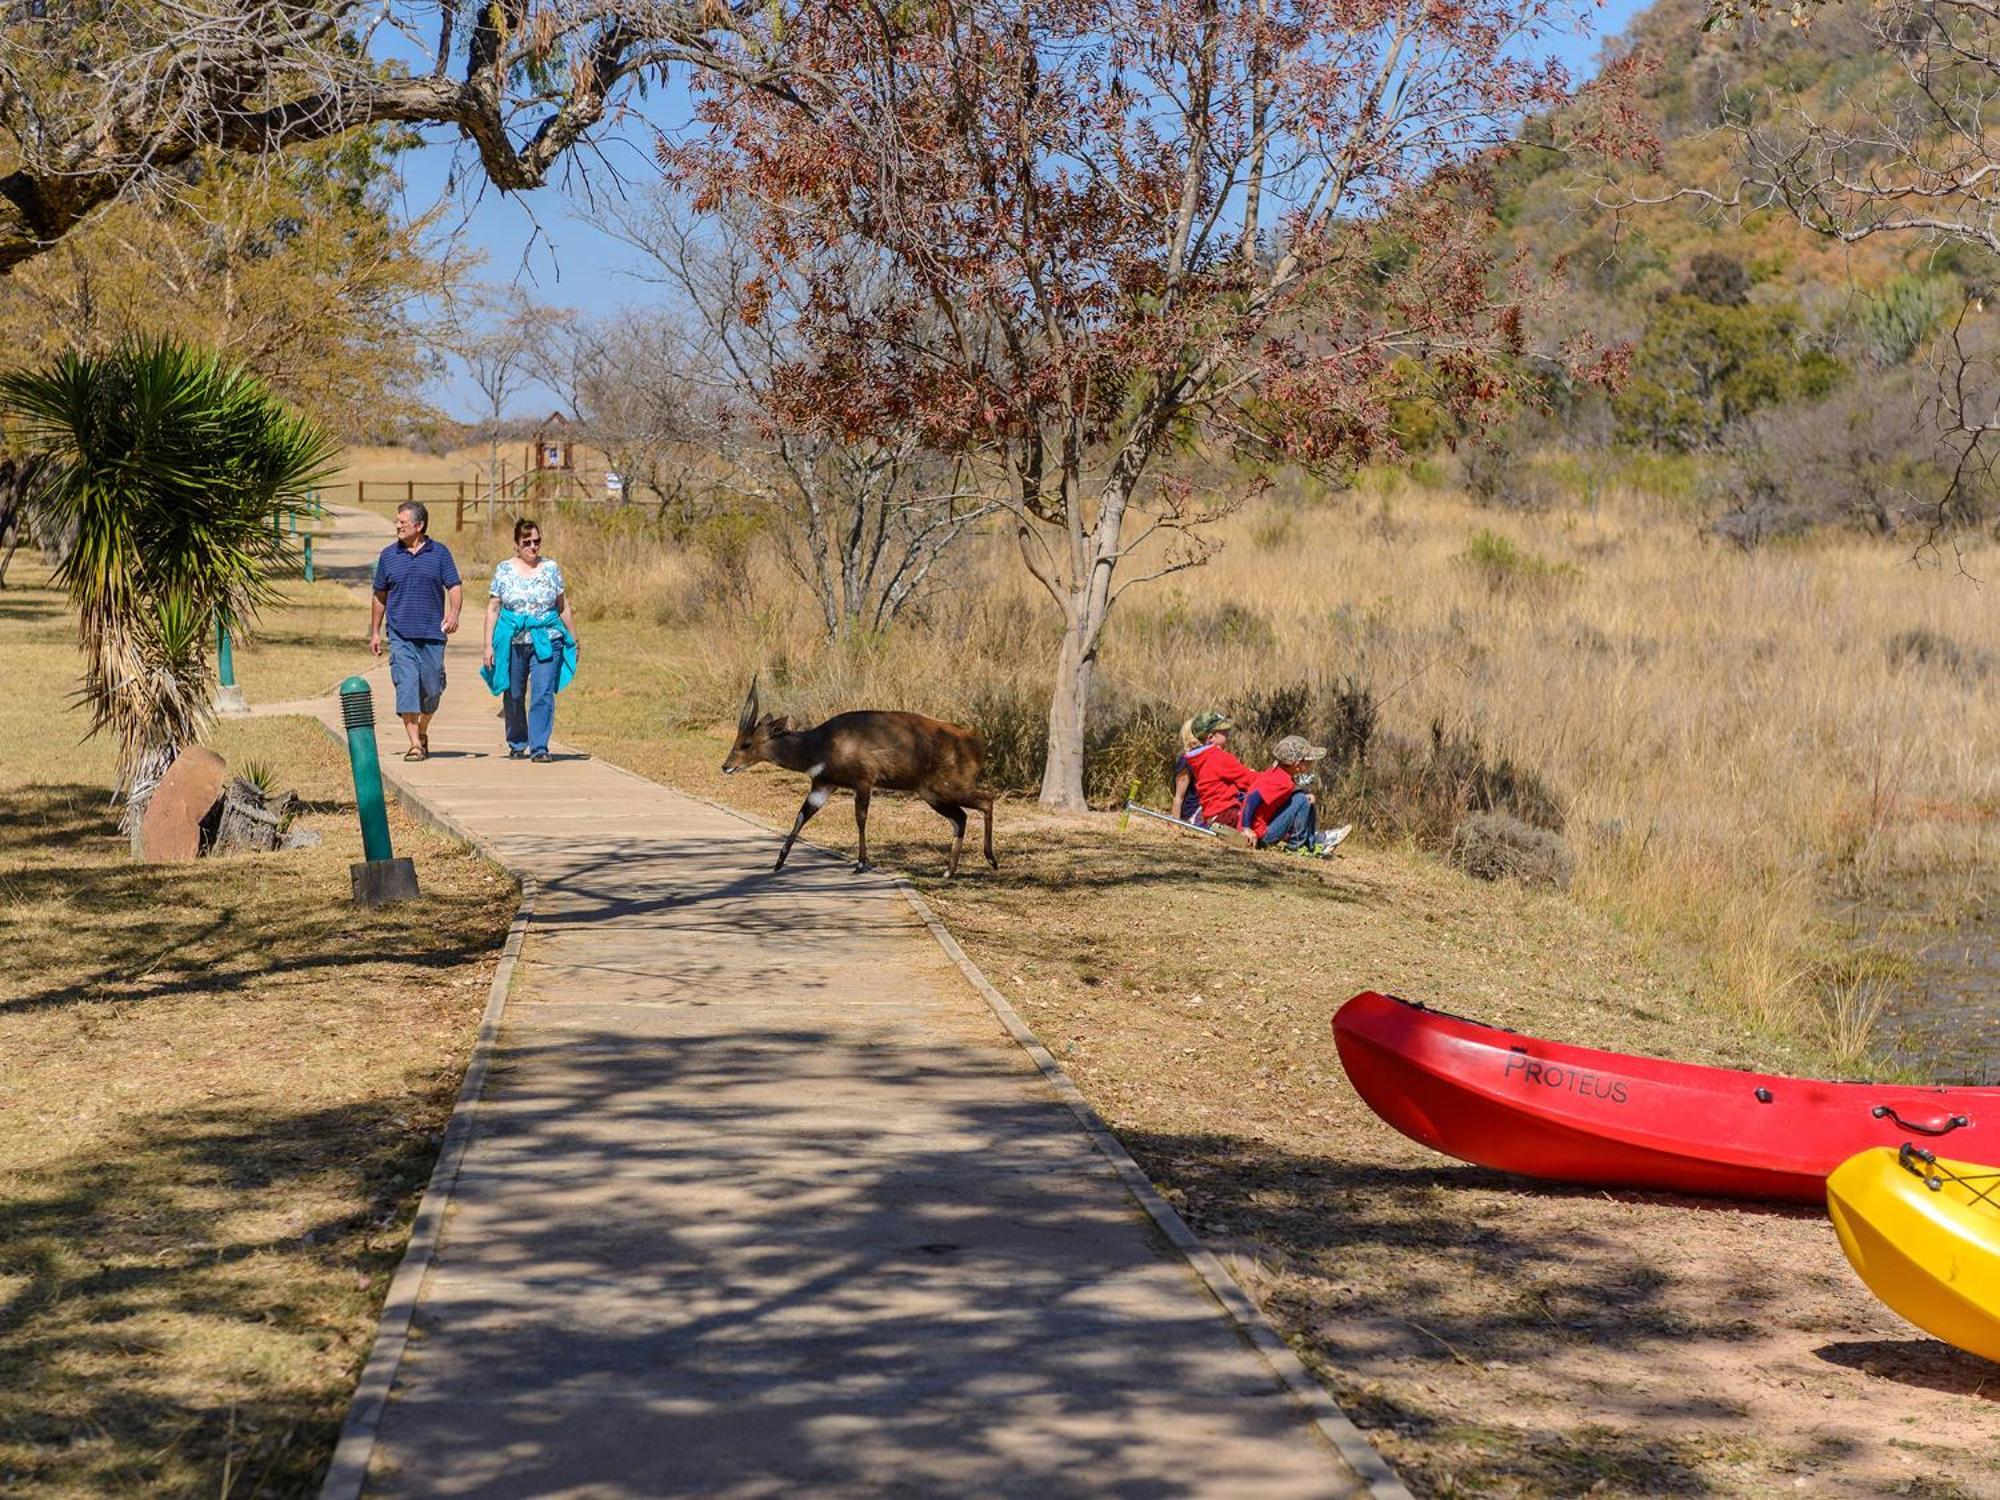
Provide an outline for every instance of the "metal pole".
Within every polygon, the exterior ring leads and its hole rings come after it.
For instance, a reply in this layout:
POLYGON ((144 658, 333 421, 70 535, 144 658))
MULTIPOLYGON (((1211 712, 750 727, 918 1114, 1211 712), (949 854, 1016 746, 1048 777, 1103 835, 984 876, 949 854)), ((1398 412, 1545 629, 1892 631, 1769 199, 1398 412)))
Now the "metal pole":
POLYGON ((1137 813, 1142 816, 1212 837, 1220 837, 1220 830, 1191 823, 1128 800, 1126 810, 1131 813, 1137 813))
POLYGON ((1128 797, 1118 825, 1121 831, 1129 827, 1130 815, 1133 806, 1136 801, 1141 779, 1135 777, 1131 782, 1128 791, 1128 797))
POLYGON ((365 678, 351 677, 342 683, 339 691, 362 836, 365 860, 350 866, 354 900, 372 904, 414 898, 419 894, 414 864, 407 858, 393 858, 375 736, 372 692, 365 678))
POLYGON ((303 571, 304 581, 310 584, 315 581, 315 576, 313 552, 313 538, 309 532, 303 540, 303 571))

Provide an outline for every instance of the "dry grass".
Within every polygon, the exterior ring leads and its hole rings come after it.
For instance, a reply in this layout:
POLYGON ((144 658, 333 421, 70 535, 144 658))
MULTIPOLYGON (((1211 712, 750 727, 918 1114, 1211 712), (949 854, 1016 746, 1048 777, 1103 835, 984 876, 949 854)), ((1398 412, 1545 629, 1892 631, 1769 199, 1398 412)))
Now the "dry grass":
MULTIPOLYGON (((225 757, 266 762, 307 799, 299 823, 325 835, 320 849, 158 868, 130 864, 105 801, 111 756, 61 710, 77 671, 68 612, 47 589, 11 586, 0 595, 0 624, 13 690, 0 705, 0 941, 10 955, 0 987, 0 1490, 11 1495, 305 1495, 323 1470, 469 1049, 516 892, 497 868, 391 812, 398 849, 418 859, 427 895, 418 905, 367 911, 347 903, 347 864, 361 853, 344 759, 318 727, 296 720, 225 723, 214 738, 225 757)), ((320 647, 266 638, 244 675, 279 697, 323 686, 320 647)), ((280 615, 298 635, 334 613, 315 597, 280 615)))
MULTIPOLYGON (((1918 565, 1896 547, 1845 536, 1750 553, 1700 540, 1671 504, 1628 489, 1603 493, 1594 509, 1501 516, 1388 475, 1339 500, 1263 502, 1222 526, 1223 554, 1207 568, 1133 594, 1114 617, 1100 676, 1106 689, 1178 717, 1256 686, 1355 675, 1383 702, 1383 728, 1419 740, 1433 721, 1467 729, 1556 788, 1578 860, 1574 897, 1650 945, 1694 950, 1703 1002, 1767 1032, 1801 1033, 1851 1052, 1854 1008, 1840 991, 1846 903, 1917 878, 1972 880, 1992 864, 2000 775, 1983 749, 2000 731, 2000 674, 1985 675, 2000 643, 1977 582, 2000 554, 1975 541, 1959 568, 1918 565)), ((703 724, 730 715, 752 671, 763 671, 768 701, 803 718, 864 702, 962 716, 995 684, 1041 696, 1056 628, 997 539, 968 554, 956 589, 932 601, 918 626, 838 652, 821 645, 799 589, 760 551, 737 578, 696 540, 673 548, 556 512, 542 518, 595 650, 621 652, 615 692, 658 713, 643 729, 703 724)), ((461 549, 473 558, 504 555, 507 543, 467 533, 461 549)))

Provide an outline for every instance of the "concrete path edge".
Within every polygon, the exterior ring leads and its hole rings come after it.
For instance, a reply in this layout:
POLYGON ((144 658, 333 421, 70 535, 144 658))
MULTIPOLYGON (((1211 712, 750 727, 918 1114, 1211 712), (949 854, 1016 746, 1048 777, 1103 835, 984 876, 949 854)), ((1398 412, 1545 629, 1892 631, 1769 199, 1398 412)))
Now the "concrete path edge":
POLYGON ((1056 1060, 941 923, 927 903, 909 883, 898 876, 898 886, 935 939, 1064 1102, 1158 1228, 1180 1252, 1239 1329, 1375 1500, 1414 1500, 1393 1469, 1309 1371, 1253 1299, 1217 1257, 1204 1246, 1175 1208, 1164 1198, 1056 1060))

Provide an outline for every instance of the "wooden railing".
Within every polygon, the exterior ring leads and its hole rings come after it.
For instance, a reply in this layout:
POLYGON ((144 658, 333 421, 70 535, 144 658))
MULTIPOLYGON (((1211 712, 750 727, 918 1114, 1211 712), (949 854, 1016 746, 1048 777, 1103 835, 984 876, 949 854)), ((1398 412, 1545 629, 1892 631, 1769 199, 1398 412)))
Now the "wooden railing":
POLYGON ((323 503, 391 507, 418 501, 435 513, 447 505, 453 506, 453 530, 463 531, 469 514, 475 521, 495 522, 502 507, 517 508, 538 503, 591 504, 620 504, 602 490, 603 475, 566 470, 541 470, 505 477, 497 488, 481 478, 454 480, 378 479, 346 481, 319 486, 316 493, 323 503))

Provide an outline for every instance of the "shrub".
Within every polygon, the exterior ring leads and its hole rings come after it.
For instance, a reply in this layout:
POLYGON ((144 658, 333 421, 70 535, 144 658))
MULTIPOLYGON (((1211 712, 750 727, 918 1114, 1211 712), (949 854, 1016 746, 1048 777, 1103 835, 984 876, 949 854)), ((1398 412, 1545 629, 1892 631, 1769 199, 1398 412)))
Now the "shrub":
POLYGON ((1900 365, 1910 359, 1929 339, 1954 299, 1954 289, 1943 278, 1908 276, 1893 278, 1877 294, 1863 299, 1854 312, 1854 325, 1860 342, 1874 360, 1884 366, 1900 365))
MULTIPOLYGON (((1371 829, 1436 850, 1448 848, 1455 830, 1471 813, 1499 812, 1525 824, 1559 833, 1565 822, 1556 794, 1537 773, 1486 748, 1475 734, 1433 722, 1427 742, 1415 743, 1380 731, 1378 702, 1370 686, 1352 675, 1271 686, 1224 705, 1239 727, 1231 748, 1245 763, 1261 767, 1277 737, 1296 732, 1328 747, 1321 774, 1324 817, 1365 822, 1371 829)), ((1137 780, 1140 798, 1162 806, 1170 792, 1172 766, 1179 751, 1180 710, 1152 699, 1132 696, 1101 677, 1093 688, 1085 756, 1085 791, 1093 806, 1120 805, 1137 780)), ((964 719, 985 741, 984 782, 995 789, 1028 795, 1038 790, 1046 761, 1047 699, 1039 682, 988 684, 971 700, 964 719)))
POLYGON ((997 791, 1032 792, 1038 788, 1046 762, 1047 702, 1012 685, 985 687, 973 698, 967 713, 968 726, 980 735, 984 748, 982 780, 997 791))
POLYGON ((1128 699, 1110 691, 1093 693, 1085 763, 1086 798, 1096 805, 1121 805, 1136 780, 1142 799, 1162 804, 1170 797, 1172 768, 1180 749, 1179 721, 1167 706, 1145 700, 1128 699))
POLYGON ((1483 438, 1466 445, 1459 453, 1461 481, 1468 494, 1481 505, 1499 505, 1512 486, 1520 467, 1518 456, 1505 444, 1494 439, 1483 438))
POLYGON ((1907 371, 1864 374, 1823 401, 1785 406, 1751 419, 1737 429, 1736 458, 1725 480, 1729 503, 1712 530, 1745 544, 1826 524, 1847 524, 1877 535, 1892 535, 1916 509, 1928 509, 1947 489, 1944 455, 1934 429, 1920 419, 1921 393, 1907 371))
POLYGON ((1234 719, 1246 743, 1237 747, 1238 755, 1249 762, 1271 742, 1289 733, 1302 733, 1313 717, 1316 693, 1310 680, 1252 690, 1226 706, 1229 716, 1234 719))
MULTIPOLYGON (((1128 697, 1101 682, 1093 686, 1085 748, 1085 794, 1092 805, 1121 805, 1135 779, 1143 799, 1163 803, 1169 791, 1173 763, 1179 751, 1179 721, 1167 706, 1128 697)), ((972 700, 965 717, 984 742, 983 784, 997 790, 1031 795, 1039 789, 1046 764, 1048 719, 1046 689, 996 683, 981 690, 972 700)))
POLYGON ((1175 656, 1194 650, 1241 646, 1261 651, 1272 649, 1276 640, 1274 629, 1261 613, 1250 607, 1232 600, 1209 609, 1193 609, 1184 598, 1175 597, 1156 615, 1135 617, 1131 629, 1162 652, 1175 656))
POLYGON ((1730 425, 1763 408, 1802 398, 1815 400, 1831 391, 1846 374, 1846 367, 1829 353, 1805 346, 1803 320, 1796 305, 1720 304, 1684 293, 1661 299, 1651 310, 1647 329, 1632 356, 1631 377, 1612 399, 1622 441, 1680 451, 1720 448, 1730 425))
POLYGON ((1682 293, 1715 306, 1741 307, 1747 303, 1751 281, 1748 273, 1739 261, 1721 252, 1702 251, 1692 257, 1688 276, 1681 289, 1682 293))
POLYGON ((1453 832, 1450 847, 1451 861, 1471 876, 1488 880, 1511 878, 1531 886, 1567 889, 1574 872, 1574 858, 1563 839, 1548 829, 1536 827, 1504 812, 1478 812, 1467 817, 1453 832))
POLYGON ((1519 545, 1500 533, 1484 529, 1474 533, 1456 560, 1473 572, 1492 593, 1549 593, 1572 581, 1580 572, 1574 564, 1553 562, 1519 545))
POLYGON ((1366 763, 1371 750, 1379 713, 1379 709, 1371 689, 1350 675, 1331 684, 1323 694, 1318 721, 1331 766, 1342 767, 1366 763))
POLYGON ((1560 832, 1565 821, 1553 791, 1538 774, 1503 755, 1490 754, 1474 733, 1450 730, 1434 720, 1426 744, 1376 732, 1368 760, 1349 764, 1340 784, 1344 803, 1373 828, 1434 850, 1448 847, 1456 827, 1473 812, 1504 812, 1532 825, 1560 832))
POLYGON ((1941 670, 1967 683, 1979 682, 1991 674, 1995 663, 1994 654, 1984 648, 1963 645, 1943 633, 1924 627, 1914 627, 1892 634, 1885 643, 1890 666, 1898 669, 1908 666, 1941 670))
POLYGON ((703 603, 749 610, 755 595, 750 571, 753 551, 761 527, 758 517, 747 512, 723 510, 702 518, 689 529, 686 541, 704 563, 699 573, 703 603))
POLYGON ((1252 541, 1257 548, 1264 551, 1277 551, 1289 546, 1296 540, 1298 533, 1295 513, 1290 507, 1274 510, 1259 520, 1252 529, 1252 541))

